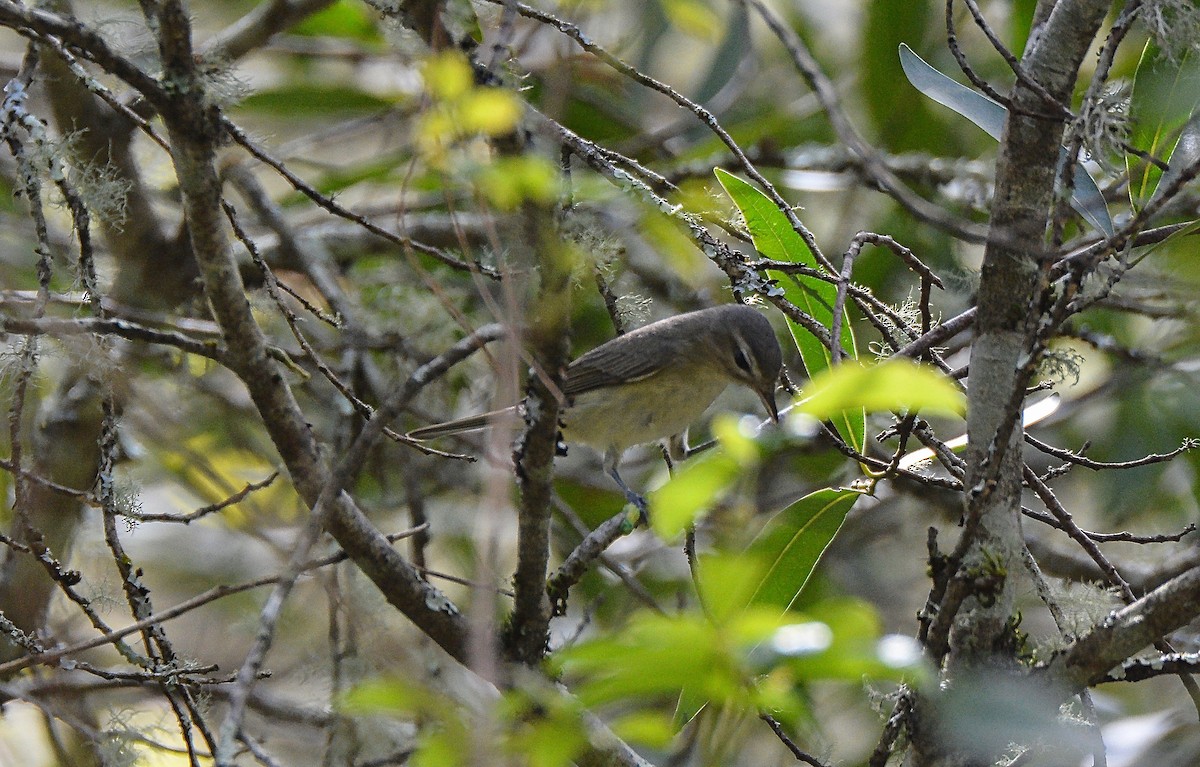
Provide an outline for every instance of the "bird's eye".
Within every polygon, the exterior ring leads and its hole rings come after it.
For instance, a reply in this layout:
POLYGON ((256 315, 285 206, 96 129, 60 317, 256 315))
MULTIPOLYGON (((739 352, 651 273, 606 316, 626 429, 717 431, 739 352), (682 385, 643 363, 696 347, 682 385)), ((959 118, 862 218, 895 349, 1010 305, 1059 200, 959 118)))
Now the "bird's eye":
POLYGON ((752 372, 750 364, 743 351, 740 348, 734 351, 734 361, 737 367, 748 374, 752 372))

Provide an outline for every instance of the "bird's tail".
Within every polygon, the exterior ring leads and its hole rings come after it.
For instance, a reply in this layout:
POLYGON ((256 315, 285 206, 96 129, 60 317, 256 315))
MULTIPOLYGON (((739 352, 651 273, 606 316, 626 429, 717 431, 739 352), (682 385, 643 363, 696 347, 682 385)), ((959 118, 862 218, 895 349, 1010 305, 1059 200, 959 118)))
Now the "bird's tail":
POLYGON ((504 419, 514 417, 517 409, 514 405, 506 408, 470 416, 459 419, 418 428, 408 432, 406 436, 415 440, 424 441, 447 435, 475 431, 487 428, 504 419))

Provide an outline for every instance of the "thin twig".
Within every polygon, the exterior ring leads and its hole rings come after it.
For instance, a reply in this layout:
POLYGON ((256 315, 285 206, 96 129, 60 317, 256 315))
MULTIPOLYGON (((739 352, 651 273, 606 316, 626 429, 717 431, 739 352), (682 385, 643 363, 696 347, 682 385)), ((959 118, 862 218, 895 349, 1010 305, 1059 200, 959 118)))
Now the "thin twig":
POLYGON ((769 714, 761 713, 758 717, 769 726, 783 745, 793 754, 797 761, 816 767, 829 767, 826 763, 803 751, 785 732, 781 723, 769 714))
MULTIPOLYGON (((171 620, 224 597, 275 584, 281 576, 276 575, 261 578, 230 586, 217 586, 169 608, 165 609, 120 629, 105 631, 102 635, 69 645, 58 646, 53 649, 0 664, 0 677, 6 677, 26 668, 36 665, 56 665, 61 659, 82 652, 116 642, 124 637, 141 631, 150 626, 171 620)), ((347 560, 349 556, 344 550, 332 555, 305 563, 302 568, 304 572, 337 564, 347 560)), ((386 536, 388 542, 394 542, 418 533, 426 527, 422 526, 386 536)))

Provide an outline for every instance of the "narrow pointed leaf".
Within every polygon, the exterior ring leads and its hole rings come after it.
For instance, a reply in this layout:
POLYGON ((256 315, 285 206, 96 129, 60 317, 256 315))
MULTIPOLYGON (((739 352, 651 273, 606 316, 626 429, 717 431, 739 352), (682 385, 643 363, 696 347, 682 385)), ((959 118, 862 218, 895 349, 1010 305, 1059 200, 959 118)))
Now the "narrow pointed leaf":
POLYGON ((1007 115, 1007 108, 990 98, 952 79, 930 65, 903 43, 899 48, 901 66, 910 83, 925 96, 963 116, 985 131, 989 136, 998 141, 1002 135, 1007 115))
MULTIPOLYGON (((815 269, 821 268, 810 250, 775 204, 752 185, 725 171, 716 169, 718 180, 742 213, 757 250, 768 259, 796 263, 815 269)), ((831 327, 837 288, 831 283, 798 275, 770 272, 772 278, 778 280, 787 299, 826 328, 831 327)), ((830 351, 805 328, 789 321, 788 325, 809 376, 813 376, 831 366, 830 351)), ((861 413, 845 413, 834 424, 842 438, 861 452, 865 442, 865 416, 861 413)), ((857 350, 848 314, 844 314, 841 346, 847 357, 857 359, 857 350)))
MULTIPOLYGON (((902 67, 911 84, 923 94, 971 121, 997 141, 1001 138, 1008 112, 1004 106, 943 74, 922 59, 906 45, 901 45, 899 52, 902 67)), ((1105 200, 1095 181, 1081 164, 1076 163, 1073 178, 1072 206, 1094 227, 1109 236, 1115 231, 1105 200)), ((1060 163, 1065 161, 1066 149, 1060 151, 1060 163)))
POLYGON ((1167 170, 1163 172, 1152 199, 1159 197, 1165 190, 1169 189, 1184 172, 1200 161, 1200 111, 1195 111, 1185 125, 1171 154, 1167 170))
POLYGON ((841 527, 847 514, 862 494, 856 490, 825 488, 799 499, 772 518, 747 549, 747 553, 765 564, 765 574, 750 599, 750 605, 777 607, 784 611, 792 605, 809 579, 818 561, 841 527))
POLYGON ((1193 151, 1182 145, 1186 142, 1195 144, 1196 120, 1195 114, 1200 103, 1200 59, 1186 51, 1176 61, 1164 56, 1156 45, 1149 41, 1143 49, 1136 71, 1129 105, 1132 121, 1131 144, 1157 158, 1170 161, 1165 172, 1156 164, 1144 161, 1132 154, 1127 155, 1126 163, 1130 176, 1129 190, 1131 202, 1139 207, 1149 201, 1164 185, 1163 173, 1175 176, 1186 163, 1188 154, 1193 151))
MULTIPOLYGON (((1107 236, 1115 234, 1115 228, 1104 197, 1096 182, 1082 164, 1077 162, 1074 168, 1073 177, 1072 207, 1092 226, 1107 236)), ((1068 159, 1066 149, 1060 149, 1060 165, 1068 159)))

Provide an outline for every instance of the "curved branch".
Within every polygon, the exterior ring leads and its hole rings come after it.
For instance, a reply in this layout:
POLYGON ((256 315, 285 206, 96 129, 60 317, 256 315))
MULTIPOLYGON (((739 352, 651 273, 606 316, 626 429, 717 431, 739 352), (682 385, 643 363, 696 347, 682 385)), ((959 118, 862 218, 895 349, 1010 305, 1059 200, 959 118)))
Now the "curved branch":
POLYGON ((1037 673, 1053 682, 1064 685, 1074 692, 1102 679, 1107 672, 1137 652, 1191 621, 1197 616, 1200 599, 1200 566, 1183 573, 1123 608, 1112 613, 1107 619, 1049 660, 1037 673))
POLYGON ((205 57, 222 61, 233 61, 239 59, 270 41, 273 36, 318 11, 333 4, 335 0, 271 0, 256 5, 253 9, 209 40, 205 47, 205 57))
MULTIPOLYGON (((180 18, 178 4, 169 4, 160 12, 166 16, 160 45, 167 77, 178 85, 161 111, 169 134, 175 168, 189 225, 188 232, 201 272, 207 297, 229 346, 227 363, 245 384, 300 496, 312 507, 332 477, 316 438, 285 377, 271 356, 266 336, 255 318, 231 250, 221 204, 221 187, 215 166, 215 154, 221 130, 221 115, 204 99, 203 86, 187 39, 187 18, 180 18)), ((388 600, 453 657, 466 658, 466 621, 449 599, 419 575, 345 494, 338 494, 327 514, 328 529, 388 600)))

